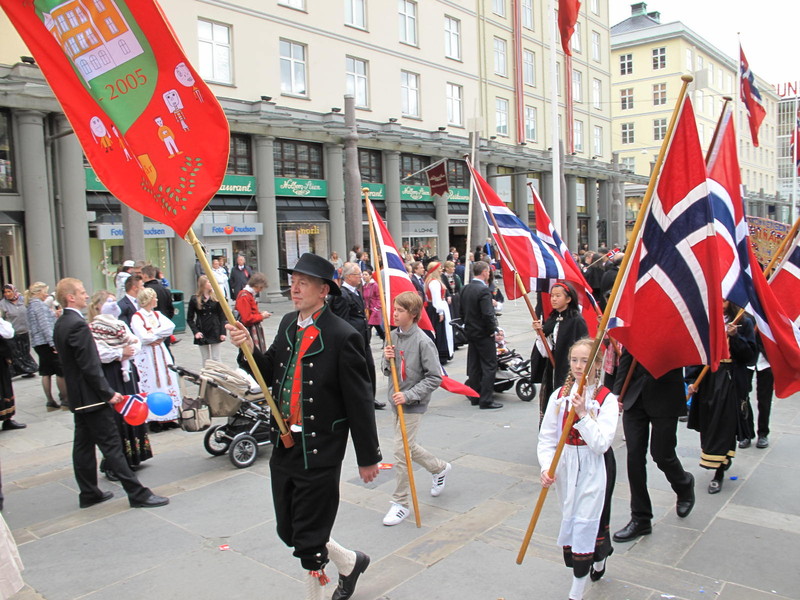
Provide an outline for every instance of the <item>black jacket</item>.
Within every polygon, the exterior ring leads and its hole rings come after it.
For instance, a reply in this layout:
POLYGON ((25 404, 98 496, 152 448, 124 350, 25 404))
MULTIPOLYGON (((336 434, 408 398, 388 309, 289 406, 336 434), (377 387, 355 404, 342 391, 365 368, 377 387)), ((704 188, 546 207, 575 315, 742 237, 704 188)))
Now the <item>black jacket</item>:
MULTIPOLYGON (((628 387, 622 399, 624 410, 630 410, 638 401, 650 417, 678 417, 686 414, 686 399, 683 375, 683 370, 679 368, 673 369, 657 379, 652 376, 642 365, 637 362, 628 387)), ((625 348, 619 360, 619 365, 613 388, 613 393, 619 396, 633 360, 632 356, 625 348)))
POLYGON ((245 265, 241 271, 236 265, 230 270, 229 279, 229 285, 231 289, 231 297, 235 299, 237 298, 239 292, 244 288, 252 274, 254 270, 250 267, 245 265))
POLYGON ((366 337, 368 328, 363 298, 360 293, 355 293, 342 284, 340 296, 332 295, 331 298, 330 307, 335 314, 344 320, 363 336, 366 337))
MULTIPOLYGON (((569 348, 578 340, 588 336, 588 328, 584 319, 579 312, 575 311, 568 312, 564 310, 564 315, 560 323, 555 346, 552 350, 555 361, 555 370, 551 365, 549 357, 540 354, 535 345, 532 352, 531 363, 532 381, 537 382, 548 382, 548 389, 553 390, 562 385, 569 371, 569 348)), ((554 331, 558 314, 553 310, 542 325, 545 336, 550 336, 554 331)))
POLYGON ((487 285, 480 281, 474 280, 462 288, 460 295, 460 308, 466 336, 469 340, 483 338, 494 335, 497 328, 497 322, 494 307, 492 301, 492 295, 487 285))
POLYGON ((174 315, 174 309, 171 291, 167 288, 157 279, 154 279, 144 283, 144 287, 152 289, 156 292, 157 300, 156 310, 158 311, 171 320, 174 315))
POLYGON ((196 294, 190 298, 187 311, 187 323, 193 334, 202 333, 204 337, 200 339, 194 338, 194 344, 201 345, 207 345, 221 342, 219 337, 226 334, 224 326, 226 322, 220 303, 211 299, 201 304, 199 303, 196 294))
POLYGON ((125 322, 130 328, 132 315, 136 314, 137 308, 130 299, 129 299, 127 295, 120 299, 117 303, 120 308, 120 312, 119 319, 125 322))

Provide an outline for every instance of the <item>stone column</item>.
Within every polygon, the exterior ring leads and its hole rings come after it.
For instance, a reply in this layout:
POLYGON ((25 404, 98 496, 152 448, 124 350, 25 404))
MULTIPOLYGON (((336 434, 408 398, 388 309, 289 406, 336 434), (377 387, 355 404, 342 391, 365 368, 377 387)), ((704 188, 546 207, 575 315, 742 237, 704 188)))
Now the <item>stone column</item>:
POLYGON ((28 282, 43 281, 53 290, 56 282, 54 233, 52 225, 52 209, 48 189, 48 174, 45 145, 44 113, 37 111, 22 111, 17 113, 17 120, 19 135, 19 157, 20 161, 19 190, 24 200, 25 218, 25 238, 29 273, 28 282))
POLYGON ((554 210, 553 199, 553 174, 549 170, 541 173, 541 186, 540 195, 548 215, 551 215, 551 221, 554 210))
POLYGON ((281 276, 278 270, 280 256, 279 251, 275 189, 274 182, 274 164, 273 147, 274 137, 257 135, 255 139, 255 173, 257 181, 257 209, 258 219, 263 225, 263 235, 258 239, 259 269, 267 277, 267 286, 260 296, 261 300, 267 302, 281 300, 280 290, 281 276))
POLYGON ((527 177, 525 173, 519 173, 512 176, 513 201, 514 210, 520 219, 525 225, 529 225, 529 201, 531 197, 530 191, 527 185, 527 177))
MULTIPOLYGON (((63 210, 61 235, 64 241, 63 275, 80 279, 91 294, 92 290, 92 269, 90 253, 86 198, 86 181, 84 172, 82 151, 74 132, 57 139, 55 160, 57 161, 59 179, 58 188, 63 210)), ((71 126, 64 116, 58 116, 58 133, 71 132, 71 126)))
POLYGON ((433 197, 434 202, 435 214, 437 224, 438 242, 437 255, 443 262, 449 252, 450 243, 449 238, 449 231, 448 196, 440 196, 438 195, 433 197))
POLYGON ((599 218, 604 221, 603 235, 598 231, 598 245, 599 243, 599 238, 604 238, 607 244, 611 244, 610 234, 611 214, 611 183, 607 180, 601 180, 599 183, 598 197, 599 195, 599 218))
MULTIPOLYGON (((197 287, 194 268, 196 256, 193 247, 184 240, 176 235, 171 241, 171 254, 172 262, 170 274, 170 281, 173 289, 184 291, 184 298, 187 303, 191 294, 193 294, 197 287)), ((200 223, 196 225, 195 233, 199 235, 200 223)))
POLYGON ((598 231, 597 227, 598 221, 598 207, 597 178, 586 178, 586 185, 585 183, 587 213, 589 218, 588 223, 588 243, 590 249, 596 249, 598 244, 598 231))
MULTIPOLYGON (((349 251, 347 247, 347 225, 345 215, 345 200, 343 154, 344 150, 342 144, 325 143, 327 183, 328 195, 327 201, 329 210, 330 230, 330 246, 327 250, 328 254, 323 258, 328 258, 330 251, 335 250, 346 259, 348 253, 340 250, 345 249, 349 251)), ((353 217, 358 223, 359 232, 362 230, 362 211, 360 207, 353 217)), ((358 235, 357 239, 361 239, 362 235, 358 235)))
POLYGON ((578 227, 577 204, 577 178, 575 175, 565 174, 566 188, 566 218, 561 221, 565 224, 562 234, 566 239, 567 246, 572 252, 577 251, 578 245, 578 227))
POLYGON ((383 151, 384 163, 384 170, 386 215, 385 215, 388 229, 399 250, 402 247, 402 224, 400 190, 401 186, 400 177, 400 153, 397 151, 383 151))

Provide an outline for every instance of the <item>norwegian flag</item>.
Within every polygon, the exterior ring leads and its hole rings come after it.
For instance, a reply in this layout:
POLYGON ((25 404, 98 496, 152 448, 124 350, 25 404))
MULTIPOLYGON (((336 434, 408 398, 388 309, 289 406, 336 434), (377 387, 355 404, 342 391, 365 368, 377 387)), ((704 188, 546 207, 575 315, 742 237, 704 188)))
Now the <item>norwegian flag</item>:
MULTIPOLYGON (((418 293, 406 270, 405 265, 398 252, 388 229, 372 203, 368 201, 367 206, 368 217, 372 221, 376 239, 376 245, 381 257, 384 299, 391 325, 394 326, 392 309, 394 299, 400 292, 409 291, 418 293)), ((424 330, 433 331, 433 327, 425 311, 423 311, 417 325, 424 330)))
POLYGON ((652 197, 637 237, 632 241, 630 262, 621 276, 619 291, 610 307, 609 331, 611 335, 622 343, 654 377, 659 377, 671 369, 691 365, 708 364, 714 371, 728 354, 722 311, 721 282, 712 208, 706 181, 706 170, 691 102, 686 96, 652 197))
POLYGON ((773 371, 776 395, 782 398, 800 390, 800 330, 784 312, 773 291, 768 284, 758 264, 749 241, 749 233, 744 214, 744 202, 741 195, 740 171, 736 151, 736 138, 730 110, 723 115, 715 144, 710 153, 708 167, 709 179, 708 183, 713 206, 719 251, 723 297, 744 309, 753 316, 762 338, 765 353, 773 371))
POLYGON ((755 83, 755 77, 750 68, 742 48, 740 44, 740 91, 741 97, 748 115, 749 126, 751 134, 752 142, 755 147, 759 147, 758 137, 758 133, 760 126, 766 115, 766 111, 761 94, 755 83))
POLYGON ((139 404, 144 403, 146 407, 146 398, 147 394, 133 394, 129 395, 123 396, 123 401, 116 404, 115 407, 122 417, 128 416, 131 412, 136 410, 139 408, 139 404))
POLYGON ((798 247, 798 238, 796 235, 785 256, 770 279, 769 285, 789 318, 793 320, 795 324, 800 325, 800 247, 798 247))

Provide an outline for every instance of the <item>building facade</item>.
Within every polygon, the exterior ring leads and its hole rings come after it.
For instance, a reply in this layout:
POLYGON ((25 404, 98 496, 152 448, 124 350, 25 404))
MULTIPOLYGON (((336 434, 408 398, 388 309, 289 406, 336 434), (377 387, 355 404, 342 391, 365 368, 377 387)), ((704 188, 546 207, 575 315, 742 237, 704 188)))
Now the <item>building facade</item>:
POLYGON ((781 198, 789 203, 790 208, 793 202, 795 208, 792 216, 796 219, 798 215, 797 202, 800 191, 800 182, 798 182, 798 174, 797 157, 800 150, 794 148, 793 143, 800 128, 800 81, 792 81, 775 85, 775 91, 780 99, 778 111, 777 143, 778 149, 778 192, 781 198))

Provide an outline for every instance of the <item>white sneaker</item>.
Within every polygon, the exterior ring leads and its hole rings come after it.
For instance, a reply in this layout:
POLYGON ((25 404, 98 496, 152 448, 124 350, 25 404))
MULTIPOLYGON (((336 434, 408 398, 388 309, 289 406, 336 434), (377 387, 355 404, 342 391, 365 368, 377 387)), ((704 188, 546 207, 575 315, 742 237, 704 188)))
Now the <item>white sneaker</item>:
POLYGON ((383 520, 383 524, 386 526, 392 526, 400 523, 409 516, 410 512, 408 508, 394 502, 392 502, 391 506, 383 520))
POLYGON ((447 463, 445 468, 439 473, 432 476, 431 496, 438 497, 445 488, 447 474, 449 473, 452 467, 450 463, 447 463))

